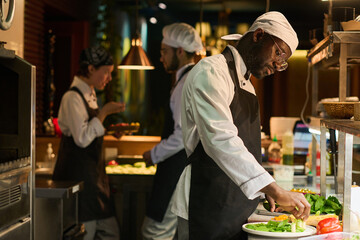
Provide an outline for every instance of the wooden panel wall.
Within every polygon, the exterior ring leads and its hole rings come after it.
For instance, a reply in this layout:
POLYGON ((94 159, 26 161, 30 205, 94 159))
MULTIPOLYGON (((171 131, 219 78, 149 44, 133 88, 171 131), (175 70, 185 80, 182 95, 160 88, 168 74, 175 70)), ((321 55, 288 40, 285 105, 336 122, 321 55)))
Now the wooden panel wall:
POLYGON ((44 86, 45 72, 44 66, 45 66, 44 42, 45 38, 44 36, 45 32, 44 27, 44 5, 43 1, 29 0, 31 1, 25 1, 24 28, 24 59, 30 63, 36 66, 36 128, 37 132, 42 129, 43 115, 44 110, 43 105, 44 86))

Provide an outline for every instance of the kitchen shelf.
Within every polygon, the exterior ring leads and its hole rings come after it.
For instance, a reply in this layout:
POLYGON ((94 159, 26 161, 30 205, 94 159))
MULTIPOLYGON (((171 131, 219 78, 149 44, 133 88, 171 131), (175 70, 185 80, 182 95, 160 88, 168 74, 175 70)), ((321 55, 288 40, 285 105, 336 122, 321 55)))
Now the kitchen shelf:
POLYGON ((340 46, 343 44, 349 45, 346 54, 347 64, 356 64, 360 63, 360 44, 360 32, 348 31, 334 31, 333 33, 325 38, 310 50, 307 56, 310 60, 313 65, 321 62, 322 66, 320 67, 326 68, 339 66, 339 59, 341 50, 340 46))
MULTIPOLYGON (((350 214, 349 210, 351 199, 352 171, 352 164, 353 144, 360 135, 360 122, 349 120, 334 120, 317 118, 317 113, 316 109, 318 101, 318 75, 320 69, 330 69, 334 68, 339 69, 339 101, 345 101, 346 97, 350 95, 350 78, 348 72, 348 68, 356 64, 360 65, 360 32, 352 31, 334 31, 310 50, 307 56, 311 65, 312 71, 312 90, 311 115, 316 118, 312 120, 311 127, 318 129, 320 119, 320 149, 321 153, 320 170, 320 192, 322 196, 326 196, 326 134, 328 129, 338 130, 338 158, 337 185, 334 190, 343 201, 343 221, 344 231, 350 231, 350 214)), ((313 136, 312 145, 312 156, 315 160, 316 152, 316 140, 313 136)), ((315 174, 316 167, 314 163, 312 169, 315 174)))
POLYGON ((360 136, 360 121, 357 121, 340 119, 338 120, 321 120, 321 124, 320 129, 321 133, 320 138, 321 160, 320 165, 320 192, 322 196, 326 196, 326 135, 327 129, 333 129, 339 131, 338 137, 337 178, 337 188, 335 190, 343 200, 343 228, 345 232, 350 232, 350 214, 351 198, 352 176, 353 146, 353 142, 354 136, 360 136))
POLYGON ((354 31, 334 31, 311 49, 309 51, 307 56, 312 67, 312 101, 311 105, 312 111, 312 116, 316 116, 316 106, 318 102, 318 70, 324 69, 339 68, 339 101, 345 101, 347 96, 349 95, 349 82, 348 67, 354 65, 360 65, 360 32, 354 31))

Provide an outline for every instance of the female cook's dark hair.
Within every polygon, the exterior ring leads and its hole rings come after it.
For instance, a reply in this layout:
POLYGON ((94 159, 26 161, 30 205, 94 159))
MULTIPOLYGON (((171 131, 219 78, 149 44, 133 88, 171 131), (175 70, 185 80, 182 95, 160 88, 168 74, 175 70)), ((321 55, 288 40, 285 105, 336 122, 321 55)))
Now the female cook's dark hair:
POLYGON ((97 69, 102 66, 107 65, 113 65, 113 59, 111 55, 107 50, 102 47, 96 46, 98 47, 91 47, 83 50, 80 55, 79 62, 79 68, 77 74, 79 76, 89 77, 89 73, 88 68, 89 65, 92 65, 97 69))

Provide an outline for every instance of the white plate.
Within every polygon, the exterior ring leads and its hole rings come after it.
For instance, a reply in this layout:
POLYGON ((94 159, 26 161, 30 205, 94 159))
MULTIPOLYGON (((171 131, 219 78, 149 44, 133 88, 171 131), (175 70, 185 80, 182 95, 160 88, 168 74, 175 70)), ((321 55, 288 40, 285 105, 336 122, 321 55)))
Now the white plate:
POLYGON ((312 235, 316 233, 316 228, 307 225, 305 231, 303 232, 294 232, 296 233, 288 232, 268 232, 255 230, 247 228, 246 227, 247 225, 251 225, 255 224, 264 223, 266 224, 268 222, 257 222, 255 223, 248 223, 243 225, 242 228, 245 232, 256 235, 272 237, 285 238, 291 238, 307 236, 312 235))

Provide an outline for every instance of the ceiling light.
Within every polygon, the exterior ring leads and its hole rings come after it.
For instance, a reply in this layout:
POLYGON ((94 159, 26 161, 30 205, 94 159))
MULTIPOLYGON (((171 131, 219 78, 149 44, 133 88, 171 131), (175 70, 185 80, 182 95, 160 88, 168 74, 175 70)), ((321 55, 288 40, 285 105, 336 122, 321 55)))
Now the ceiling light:
POLYGON ((152 17, 149 19, 150 23, 155 24, 157 23, 157 19, 154 17, 152 17))
POLYGON ((197 31, 202 38, 206 37, 211 36, 211 27, 209 22, 197 22, 195 26, 196 31, 197 31))
POLYGON ((142 43, 140 35, 137 28, 138 18, 138 0, 136 2, 136 14, 135 31, 136 31, 135 35, 132 39, 131 46, 129 51, 125 57, 123 59, 118 67, 118 69, 142 70, 150 70, 154 69, 154 67, 148 57, 146 53, 142 47, 142 43))
POLYGON ((154 67, 148 58, 146 53, 142 47, 142 42, 140 36, 141 35, 136 34, 136 35, 132 40, 131 47, 128 53, 127 54, 123 59, 121 63, 118 67, 118 69, 143 70, 150 70, 154 69, 154 67))
POLYGON ((158 5, 159 8, 165 10, 167 8, 166 4, 160 2, 158 5))

